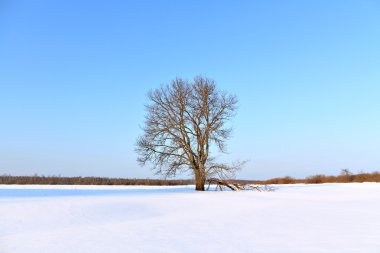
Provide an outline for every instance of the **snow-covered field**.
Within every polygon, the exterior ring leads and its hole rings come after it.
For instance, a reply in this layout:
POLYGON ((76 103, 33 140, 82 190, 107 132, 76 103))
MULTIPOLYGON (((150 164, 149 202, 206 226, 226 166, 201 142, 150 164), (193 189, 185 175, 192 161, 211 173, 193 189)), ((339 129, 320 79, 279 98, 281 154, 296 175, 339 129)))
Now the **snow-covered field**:
POLYGON ((304 253, 323 252, 334 253, 367 252, 380 253, 380 184, 370 183, 361 184, 336 184, 279 186, 276 192, 194 192, 192 186, 178 187, 90 186, 14 186, 0 185, 0 253, 70 253, 181 252, 263 252, 280 253, 295 252, 304 253))

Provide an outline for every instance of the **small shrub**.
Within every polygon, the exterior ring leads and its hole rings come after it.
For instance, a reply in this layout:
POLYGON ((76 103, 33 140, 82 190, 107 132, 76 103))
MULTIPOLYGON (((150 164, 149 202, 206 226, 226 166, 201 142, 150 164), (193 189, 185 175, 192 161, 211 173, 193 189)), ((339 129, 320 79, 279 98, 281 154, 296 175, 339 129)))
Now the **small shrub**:
POLYGON ((326 181, 326 176, 321 174, 317 174, 319 175, 314 175, 307 178, 306 179, 306 183, 311 184, 317 184, 326 183, 327 179, 326 181))

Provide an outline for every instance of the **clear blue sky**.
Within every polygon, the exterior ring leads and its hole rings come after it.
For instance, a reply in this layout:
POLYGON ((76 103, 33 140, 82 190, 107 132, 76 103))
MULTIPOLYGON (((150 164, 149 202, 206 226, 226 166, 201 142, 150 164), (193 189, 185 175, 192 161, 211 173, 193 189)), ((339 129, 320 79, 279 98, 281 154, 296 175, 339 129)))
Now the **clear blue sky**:
POLYGON ((143 125, 144 107, 147 91, 168 82, 177 76, 189 79, 200 73, 216 80, 220 88, 236 94, 240 100, 238 114, 233 122, 235 135, 229 142, 229 153, 223 160, 249 160, 239 178, 267 178, 286 175, 301 177, 316 173, 337 174, 342 169, 372 171, 380 168, 380 2, 375 0, 255 1, 152 1, 89 1, 1 0, 0 5, 0 174, 27 175, 34 174, 76 176, 154 177, 149 167, 142 168, 137 164, 134 149, 135 140, 141 133, 139 126, 143 125))

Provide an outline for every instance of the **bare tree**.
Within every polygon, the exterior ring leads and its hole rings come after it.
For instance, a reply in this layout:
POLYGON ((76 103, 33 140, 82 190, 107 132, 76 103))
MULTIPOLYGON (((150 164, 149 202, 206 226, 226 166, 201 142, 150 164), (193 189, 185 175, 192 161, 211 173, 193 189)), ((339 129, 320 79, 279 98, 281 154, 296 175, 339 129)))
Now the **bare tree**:
POLYGON ((231 128, 225 124, 235 115, 236 110, 237 98, 217 89, 214 80, 199 76, 191 82, 180 78, 173 80, 170 84, 149 92, 148 97, 150 102, 146 107, 147 113, 143 129, 144 133, 137 141, 136 150, 139 155, 138 160, 144 166, 148 161, 153 164, 157 174, 161 174, 167 177, 174 176, 179 172, 190 171, 194 176, 197 190, 204 191, 207 178, 213 177, 226 178, 233 175, 243 163, 237 163, 233 165, 229 165, 215 162, 215 158, 209 155, 213 145, 220 151, 225 153, 225 143, 231 134, 231 128))

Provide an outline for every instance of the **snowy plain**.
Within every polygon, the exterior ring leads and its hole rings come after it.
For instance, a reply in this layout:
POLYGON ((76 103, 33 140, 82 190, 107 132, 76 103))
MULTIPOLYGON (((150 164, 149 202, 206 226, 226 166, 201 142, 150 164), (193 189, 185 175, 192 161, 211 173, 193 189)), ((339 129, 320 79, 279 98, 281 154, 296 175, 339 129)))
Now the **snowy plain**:
POLYGON ((380 184, 373 183, 349 184, 294 185, 280 185, 275 192, 214 192, 195 192, 192 186, 160 187, 132 186, 82 186, 0 185, 0 253, 102 253, 139 252, 219 252, 288 253, 321 253, 380 252, 380 184))

